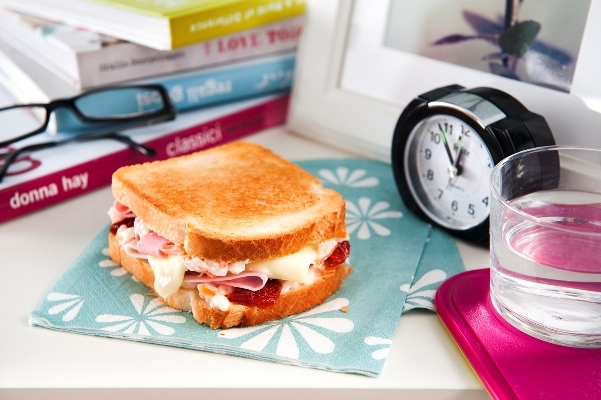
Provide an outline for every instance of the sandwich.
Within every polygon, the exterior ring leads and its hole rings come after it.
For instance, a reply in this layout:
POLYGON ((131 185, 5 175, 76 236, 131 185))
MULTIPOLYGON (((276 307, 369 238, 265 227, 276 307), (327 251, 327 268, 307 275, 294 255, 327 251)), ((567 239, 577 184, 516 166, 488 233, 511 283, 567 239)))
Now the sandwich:
POLYGON ((214 329, 255 325, 303 312, 320 304, 337 291, 351 270, 346 263, 351 250, 345 224, 345 201, 339 193, 323 187, 318 179, 298 166, 255 144, 244 142, 235 142, 185 156, 120 168, 112 175, 112 190, 115 200, 109 211, 111 224, 108 241, 111 258, 144 284, 170 307, 191 312, 195 320, 214 329))

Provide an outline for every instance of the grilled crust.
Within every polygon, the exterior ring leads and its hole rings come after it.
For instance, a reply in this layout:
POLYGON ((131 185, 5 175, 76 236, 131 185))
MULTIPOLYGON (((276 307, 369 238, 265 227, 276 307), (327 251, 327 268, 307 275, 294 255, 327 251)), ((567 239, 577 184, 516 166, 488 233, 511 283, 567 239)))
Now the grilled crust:
POLYGON ((118 201, 127 206, 154 231, 175 243, 183 245, 188 255, 221 261, 226 254, 227 261, 264 260, 295 253, 308 243, 318 243, 334 237, 346 237, 344 199, 337 192, 323 187, 318 179, 301 168, 258 145, 246 142, 235 142, 177 158, 120 168, 113 174, 112 185, 113 194, 118 201))
MULTIPOLYGON (((272 307, 262 309, 257 307, 241 305, 232 303, 227 311, 211 308, 199 295, 197 290, 181 289, 166 298, 158 297, 164 300, 166 304, 175 309, 192 312, 194 319, 199 323, 209 325, 211 329, 229 328, 235 326, 248 326, 279 319, 306 311, 322 303, 339 289, 342 283, 352 269, 344 264, 340 264, 334 268, 322 270, 312 285, 305 285, 281 295, 272 307)), ((110 257, 115 263, 119 264, 148 287, 154 291, 154 273, 146 260, 131 257, 127 255, 113 234, 109 234, 108 240, 110 257)))

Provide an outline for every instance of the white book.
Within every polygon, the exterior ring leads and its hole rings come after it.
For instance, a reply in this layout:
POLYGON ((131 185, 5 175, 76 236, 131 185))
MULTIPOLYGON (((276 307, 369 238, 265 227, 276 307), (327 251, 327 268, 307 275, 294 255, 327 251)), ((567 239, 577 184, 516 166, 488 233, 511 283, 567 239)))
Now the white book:
POLYGON ((162 51, 99 34, 85 29, 55 22, 0 8, 0 38, 30 58, 34 60, 76 89, 82 89, 171 73, 230 62, 295 49, 302 30, 303 17, 295 17, 176 49, 167 51, 162 51))

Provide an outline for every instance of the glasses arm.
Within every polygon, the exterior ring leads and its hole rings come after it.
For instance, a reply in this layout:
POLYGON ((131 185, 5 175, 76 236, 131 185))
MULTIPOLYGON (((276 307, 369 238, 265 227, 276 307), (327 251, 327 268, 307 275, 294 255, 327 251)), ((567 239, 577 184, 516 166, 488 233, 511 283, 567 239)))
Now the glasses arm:
POLYGON ((136 142, 128 136, 121 134, 117 132, 111 132, 107 133, 104 133, 92 135, 81 136, 75 137, 59 142, 60 144, 72 141, 75 142, 85 142, 106 139, 110 139, 118 141, 125 144, 129 147, 137 151, 146 156, 151 157, 156 156, 157 152, 152 148, 143 144, 136 142))
POLYGON ((119 141, 120 142, 148 157, 154 157, 157 153, 153 148, 136 142, 129 137, 116 132, 105 133, 74 137, 63 140, 36 144, 27 146, 5 153, 0 153, 0 159, 3 163, 0 166, 0 183, 1 183, 7 172, 10 165, 21 155, 25 153, 29 153, 49 148, 55 147, 74 142, 87 142, 106 139, 119 141))

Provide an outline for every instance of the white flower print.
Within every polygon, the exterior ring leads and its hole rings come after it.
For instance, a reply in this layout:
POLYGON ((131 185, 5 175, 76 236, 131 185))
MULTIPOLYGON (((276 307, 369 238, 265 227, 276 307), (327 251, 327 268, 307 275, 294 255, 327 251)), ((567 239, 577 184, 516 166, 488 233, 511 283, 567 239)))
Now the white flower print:
MULTIPOLYGON (((114 268, 109 271, 112 276, 120 277, 129 273, 121 266, 115 263, 112 259, 108 258, 109 259, 104 259, 99 262, 98 265, 103 268, 114 268)), ((109 250, 108 248, 102 248, 102 254, 110 258, 109 250)), ((133 281, 139 282, 139 280, 132 275, 131 277, 133 281)))
POLYGON ((379 179, 375 177, 365 177, 366 173, 365 169, 355 169, 349 175, 349 169, 345 167, 337 167, 335 172, 327 169, 322 169, 318 171, 318 175, 325 180, 336 185, 343 185, 355 188, 375 187, 379 185, 379 179))
POLYGON ((389 353, 391 343, 392 345, 392 340, 374 336, 369 336, 364 339, 364 343, 371 346, 385 346, 381 348, 372 352, 371 357, 377 360, 381 360, 386 358, 389 353))
POLYGON ((429 271, 425 274, 416 282, 412 285, 404 284, 399 287, 401 291, 408 293, 408 297, 404 305, 403 313, 415 308, 422 307, 435 311, 434 302, 434 297, 436 293, 436 288, 421 290, 427 286, 436 285, 437 288, 439 284, 445 280, 447 276, 445 272, 439 269, 429 271))
POLYGON ((387 210, 390 206, 388 202, 384 201, 379 201, 371 207, 371 199, 363 197, 358 200, 358 207, 351 201, 346 201, 346 208, 347 212, 346 217, 347 230, 349 235, 357 230, 357 238, 363 240, 368 240, 371 236, 370 228, 380 236, 387 236, 391 234, 391 230, 373 220, 377 219, 400 218, 404 215, 399 211, 391 210, 387 210))
POLYGON ((131 294, 130 299, 135 311, 135 315, 124 315, 102 314, 96 317, 95 321, 101 323, 107 323, 112 324, 99 329, 109 332, 117 332, 147 336, 151 336, 153 330, 161 335, 173 335, 176 329, 163 323, 176 324, 182 324, 186 322, 186 318, 182 315, 180 311, 173 309, 164 304, 160 299, 154 298, 145 305, 146 300, 145 296, 138 294, 131 294))
POLYGON ((47 297, 47 301, 55 302, 59 303, 51 307, 48 311, 49 314, 52 315, 60 314, 61 312, 65 312, 61 319, 66 322, 73 320, 77 315, 82 307, 84 303, 84 299, 77 295, 68 294, 55 292, 51 292, 47 297))
POLYGON ((298 344, 293 333, 294 330, 304 339, 311 349, 317 353, 324 354, 333 353, 336 344, 329 338, 311 328, 311 326, 317 326, 336 333, 348 333, 354 329, 354 323, 346 318, 335 317, 331 318, 313 316, 340 309, 348 305, 349 301, 344 298, 337 298, 308 311, 291 317, 286 321, 278 321, 250 327, 225 329, 219 332, 218 336, 227 339, 232 339, 248 335, 254 335, 239 346, 241 348, 259 352, 263 350, 274 337, 280 332, 276 350, 278 356, 294 359, 298 359, 300 355, 298 344))

